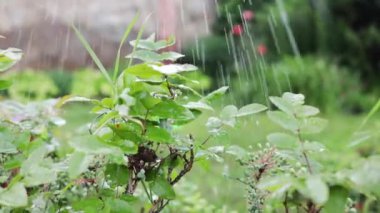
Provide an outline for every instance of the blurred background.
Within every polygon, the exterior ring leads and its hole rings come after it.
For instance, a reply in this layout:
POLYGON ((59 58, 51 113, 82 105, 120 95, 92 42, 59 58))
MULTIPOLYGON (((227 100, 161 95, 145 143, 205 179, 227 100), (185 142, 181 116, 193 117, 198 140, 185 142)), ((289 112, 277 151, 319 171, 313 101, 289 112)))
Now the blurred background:
MULTIPOLYGON (((129 39, 135 39, 139 30, 144 26, 144 38, 155 32, 161 40, 175 34, 177 42, 174 49, 187 56, 179 62, 196 64, 201 71, 194 78, 200 81, 199 91, 208 91, 224 85, 230 85, 231 89, 222 102, 233 103, 241 105, 253 102, 268 104, 268 97, 288 91, 305 94, 307 103, 319 107, 323 114, 330 117, 330 127, 320 139, 330 150, 341 149, 351 140, 345 133, 353 132, 378 99, 380 94, 380 1, 376 0, 171 0, 32 0, 0 0, 0 36, 0 48, 15 47, 23 50, 24 56, 20 63, 2 76, 14 80, 12 88, 0 93, 3 99, 10 98, 26 102, 71 94, 93 97, 101 97, 109 94, 110 90, 71 28, 72 23, 82 32, 106 67, 112 69, 118 46, 126 27, 137 13, 142 14, 129 39)), ((244 186, 234 179, 242 172, 234 168, 232 160, 227 164, 211 163, 194 172, 187 182, 181 185, 183 191, 191 191, 193 196, 184 195, 182 201, 194 212, 200 209, 211 212, 221 211, 230 212, 234 210, 239 212, 245 209, 244 186), (204 179, 205 175, 216 177, 204 179), (198 190, 195 185, 202 186, 198 190)), ((265 134, 275 128, 265 118, 257 117, 245 121, 238 130, 231 131, 230 137, 219 139, 219 143, 231 143, 247 148, 265 140, 265 134)), ((65 115, 68 120, 67 130, 72 131, 93 116, 86 113, 88 106, 78 105, 65 110, 65 115)), ((373 137, 370 142, 357 148, 358 153, 365 155, 379 150, 373 137)), ((193 124, 187 131, 193 131, 206 136, 206 131, 193 124)), ((125 56, 131 49, 127 42, 121 50, 125 56)), ((378 122, 373 124, 373 128, 378 130, 378 122)), ((198 122, 205 122, 201 117, 198 122)))

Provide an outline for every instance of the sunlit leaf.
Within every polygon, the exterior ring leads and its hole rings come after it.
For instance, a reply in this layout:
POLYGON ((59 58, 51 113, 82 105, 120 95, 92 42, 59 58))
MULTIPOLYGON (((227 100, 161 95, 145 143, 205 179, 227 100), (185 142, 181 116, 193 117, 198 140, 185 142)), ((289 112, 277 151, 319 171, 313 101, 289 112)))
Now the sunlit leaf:
POLYGON ((172 75, 184 72, 194 71, 198 69, 196 66, 189 64, 176 64, 162 65, 160 66, 152 64, 153 65, 148 65, 151 67, 155 70, 165 75, 172 75))

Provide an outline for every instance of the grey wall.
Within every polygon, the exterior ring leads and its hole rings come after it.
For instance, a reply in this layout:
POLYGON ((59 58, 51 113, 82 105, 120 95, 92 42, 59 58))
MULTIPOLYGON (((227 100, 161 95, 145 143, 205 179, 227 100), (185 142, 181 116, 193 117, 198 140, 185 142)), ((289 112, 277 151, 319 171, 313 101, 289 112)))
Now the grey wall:
MULTIPOLYGON (((71 23, 75 23, 91 44, 106 66, 111 66, 115 56, 119 41, 126 27, 138 11, 142 12, 141 17, 130 38, 135 38, 143 20, 150 15, 145 28, 145 35, 155 32, 163 37, 169 34, 176 34, 179 42, 178 46, 180 50, 185 44, 209 33, 208 27, 213 21, 214 13, 214 0, 0 0, 0 35, 6 36, 6 39, 0 39, 0 48, 5 48, 9 46, 20 48, 26 53, 18 68, 31 67, 39 69, 60 68, 73 69, 93 63, 73 33, 70 27, 71 23)), ((124 53, 128 51, 126 46, 124 53)))

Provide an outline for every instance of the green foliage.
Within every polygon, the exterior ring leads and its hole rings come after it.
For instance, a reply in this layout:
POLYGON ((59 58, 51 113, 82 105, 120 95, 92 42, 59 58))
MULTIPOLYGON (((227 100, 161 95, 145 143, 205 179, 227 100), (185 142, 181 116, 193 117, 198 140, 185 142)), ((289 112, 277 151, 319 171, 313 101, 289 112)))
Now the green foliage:
MULTIPOLYGON (((21 50, 14 48, 9 48, 5 50, 0 49, 0 73, 10 68, 14 65, 21 59, 22 55, 21 50)), ((12 81, 0 79, 0 91, 8 88, 12 85, 12 81)))
POLYGON ((88 69, 77 70, 73 72, 72 77, 72 82, 70 94, 86 97, 92 98, 106 96, 111 94, 112 92, 112 88, 102 76, 100 73, 93 69, 87 68, 88 69))
POLYGON ((50 97, 54 97, 58 93, 58 89, 51 78, 44 73, 38 72, 31 70, 25 70, 21 72, 11 72, 7 74, 6 79, 8 79, 15 84, 7 90, 10 97, 13 99, 25 102, 32 100, 43 100, 50 97))
MULTIPOLYGON (((330 112, 339 109, 349 112, 359 112, 369 110, 368 106, 371 106, 376 100, 376 96, 369 94, 365 94, 360 84, 359 78, 351 74, 347 69, 341 68, 332 63, 322 58, 308 56, 300 58, 296 57, 286 57, 281 61, 263 70, 263 83, 255 76, 246 80, 242 80, 236 79, 232 84, 236 96, 241 97, 246 99, 240 99, 243 103, 253 100, 259 100, 263 101, 267 99, 266 94, 276 96, 280 95, 286 91, 292 91, 302 93, 309 97, 309 101, 312 105, 316 105, 324 111, 330 112), (266 84, 262 87, 260 84, 266 84)), ((260 74, 260 69, 256 71, 260 74)))
MULTIPOLYGON (((267 138, 268 143, 266 147, 251 154, 250 159, 244 162, 247 168, 247 174, 246 181, 248 188, 249 212, 278 211, 285 208, 285 212, 292 212, 299 208, 304 212, 342 212, 351 210, 350 199, 355 199, 354 195, 360 193, 367 199, 379 198, 378 183, 380 179, 380 175, 378 166, 379 156, 375 155, 365 159, 358 158, 344 169, 329 165, 338 163, 329 158, 325 146, 321 143, 314 141, 312 135, 321 133, 327 125, 327 120, 315 116, 320 112, 317 108, 304 104, 304 96, 300 94, 285 93, 280 97, 270 97, 270 101, 279 109, 267 112, 269 119, 283 128, 285 132, 271 133, 267 138)), ((338 154, 342 156, 344 150, 338 154)), ((358 204, 363 201, 357 200, 358 204)))
MULTIPOLYGON (((178 130, 186 124, 192 122, 205 110, 214 112, 210 102, 227 93, 228 87, 224 87, 204 96, 190 86, 200 84, 188 75, 182 75, 198 70, 195 66, 188 64, 177 64, 173 62, 183 55, 174 52, 164 53, 156 52, 173 44, 173 39, 157 41, 153 35, 146 39, 129 42, 136 50, 126 57, 143 61, 127 67, 112 80, 106 73, 99 60, 95 61, 102 71, 104 78, 115 82, 111 84, 105 82, 109 92, 102 95, 108 95, 100 100, 92 99, 93 91, 86 93, 89 98, 71 95, 58 99, 41 102, 31 102, 25 105, 11 101, 0 102, 1 136, 0 150, 2 163, 6 166, 1 169, 0 205, 7 209, 17 208, 34 211, 57 211, 73 209, 77 211, 92 212, 96 211, 109 212, 133 212, 146 209, 150 212, 161 212, 171 201, 176 199, 175 185, 190 172, 198 159, 214 158, 220 161, 220 154, 224 147, 218 146, 207 148, 206 144, 209 139, 221 133, 224 128, 234 127, 239 118, 255 114, 266 110, 265 106, 258 104, 250 104, 239 109, 231 104, 209 119, 211 123, 213 119, 220 121, 217 125, 206 124, 210 127, 209 137, 203 141, 195 135, 182 134, 178 130), (69 102, 90 102, 93 106, 91 112, 97 115, 89 125, 90 135, 74 134, 66 143, 58 143, 54 133, 56 127, 65 124, 65 120, 59 117, 58 109, 69 102)), ((76 76, 73 80, 73 90, 84 93, 86 87, 94 85, 94 73, 88 72, 78 72, 83 78, 76 76)), ((93 58, 98 59, 78 31, 76 32, 93 58)), ((237 149, 227 149, 227 153, 239 153, 237 149)), ((38 82, 49 82, 46 78, 38 82)))

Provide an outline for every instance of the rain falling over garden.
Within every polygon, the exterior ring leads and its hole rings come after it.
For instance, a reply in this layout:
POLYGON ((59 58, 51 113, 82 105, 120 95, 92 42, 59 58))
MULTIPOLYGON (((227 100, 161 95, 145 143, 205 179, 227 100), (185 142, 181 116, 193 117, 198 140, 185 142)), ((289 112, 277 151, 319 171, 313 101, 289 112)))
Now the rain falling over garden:
POLYGON ((136 213, 262 213, 377 213, 380 209, 380 0, 370 0, 0 0, 0 213, 136 213))

